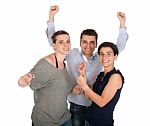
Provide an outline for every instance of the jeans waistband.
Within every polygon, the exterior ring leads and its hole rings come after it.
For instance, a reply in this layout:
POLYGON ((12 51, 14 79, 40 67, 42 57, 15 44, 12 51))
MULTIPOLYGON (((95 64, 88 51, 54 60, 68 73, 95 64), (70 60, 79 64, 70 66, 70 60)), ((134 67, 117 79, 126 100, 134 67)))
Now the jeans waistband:
POLYGON ((86 106, 80 105, 70 102, 70 106, 74 106, 78 108, 88 108, 90 106, 86 106))

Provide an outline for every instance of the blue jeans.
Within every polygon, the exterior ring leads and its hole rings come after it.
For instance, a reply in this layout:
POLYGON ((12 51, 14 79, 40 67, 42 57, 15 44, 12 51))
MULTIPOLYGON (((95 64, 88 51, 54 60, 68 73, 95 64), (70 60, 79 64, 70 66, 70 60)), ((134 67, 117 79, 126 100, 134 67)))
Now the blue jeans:
POLYGON ((85 125, 87 126, 91 126, 93 125, 89 124, 86 120, 85 123, 85 125))
POLYGON ((59 125, 62 126, 72 126, 72 123, 70 118, 69 120, 64 123, 65 124, 59 125))
MULTIPOLYGON (((62 126, 72 126, 72 123, 70 118, 69 120, 64 123, 65 124, 59 125, 62 126)), ((34 126, 33 122, 32 121, 32 126, 34 126)))
POLYGON ((72 122, 72 126, 86 126, 85 121, 85 116, 87 111, 87 107, 85 106, 78 105, 70 102, 70 110, 72 122))
MULTIPOLYGON (((100 124, 103 126, 115 126, 112 124, 100 124)), ((86 121, 85 124, 86 122, 86 126, 93 126, 86 121)))

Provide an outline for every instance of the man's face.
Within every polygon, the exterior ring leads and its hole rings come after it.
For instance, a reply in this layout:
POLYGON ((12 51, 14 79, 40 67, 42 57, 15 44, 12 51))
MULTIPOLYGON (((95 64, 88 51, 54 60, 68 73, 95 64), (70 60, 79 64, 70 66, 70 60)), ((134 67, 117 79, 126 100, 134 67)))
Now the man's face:
POLYGON ((88 58, 90 58, 92 56, 95 49, 97 45, 96 41, 96 37, 95 36, 83 35, 80 43, 81 50, 84 55, 88 58))

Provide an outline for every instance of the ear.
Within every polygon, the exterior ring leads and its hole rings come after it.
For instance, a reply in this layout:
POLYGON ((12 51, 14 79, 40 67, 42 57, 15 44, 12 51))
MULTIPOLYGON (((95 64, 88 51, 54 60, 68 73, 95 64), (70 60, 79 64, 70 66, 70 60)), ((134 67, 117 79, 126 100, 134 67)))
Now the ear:
POLYGON ((118 56, 118 55, 116 53, 115 58, 116 61, 118 56))
POLYGON ((81 39, 80 41, 80 48, 81 46, 81 39))
POLYGON ((52 47, 55 51, 56 46, 55 42, 54 44, 53 42, 52 47))
POLYGON ((95 43, 96 49, 97 47, 97 40, 95 43))

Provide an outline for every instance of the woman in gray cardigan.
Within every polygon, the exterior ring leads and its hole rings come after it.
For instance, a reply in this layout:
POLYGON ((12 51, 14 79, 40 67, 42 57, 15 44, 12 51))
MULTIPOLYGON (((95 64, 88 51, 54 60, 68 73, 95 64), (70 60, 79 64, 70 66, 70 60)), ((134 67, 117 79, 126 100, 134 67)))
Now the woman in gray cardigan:
POLYGON ((51 54, 40 59, 36 64, 31 70, 31 71, 23 76, 22 75, 18 81, 19 86, 23 87, 30 86, 31 88, 34 92, 34 101, 35 105, 34 105, 31 118, 32 118, 32 125, 35 126, 71 126, 70 113, 67 107, 67 102, 66 98, 68 94, 71 90, 72 88, 70 83, 71 83, 66 67, 64 61, 65 56, 67 55, 71 47, 70 39, 69 34, 65 31, 58 31, 53 34, 52 38, 53 42, 53 47, 55 52, 51 54))

